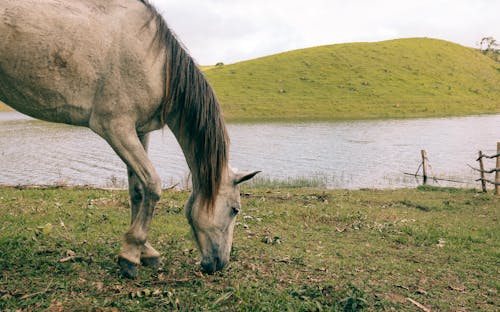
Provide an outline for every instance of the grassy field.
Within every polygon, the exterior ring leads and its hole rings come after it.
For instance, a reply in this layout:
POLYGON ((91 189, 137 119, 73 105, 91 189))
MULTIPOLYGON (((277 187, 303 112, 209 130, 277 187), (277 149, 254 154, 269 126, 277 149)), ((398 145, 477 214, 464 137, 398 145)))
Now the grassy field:
POLYGON ((340 44, 293 51, 234 64, 209 68, 205 72, 221 100, 226 117, 230 120, 252 121, 273 120, 322 120, 429 117, 493 113, 500 113, 500 64, 476 50, 445 41, 421 38, 395 40, 373 43, 356 43, 340 44))
MULTIPOLYGON (((500 113, 500 64, 476 50, 441 40, 421 38, 414 38, 371 43, 349 43, 298 50, 224 66, 206 66, 202 68, 213 86, 222 104, 225 117, 229 121, 290 121, 434 117, 500 113)), ((0 111, 8 109, 0 103, 0 111)))
POLYGON ((244 190, 243 207, 235 232, 235 242, 230 266, 221 273, 210 276, 202 274, 197 263, 199 255, 191 238, 182 208, 187 192, 165 191, 159 204, 150 239, 164 255, 164 266, 157 272, 142 268, 139 279, 133 281, 120 278, 115 263, 121 236, 128 224, 128 200, 125 192, 75 188, 21 189, 2 187, 0 191, 0 310, 103 311, 211 310, 216 311, 313 311, 338 310, 342 311, 371 310, 421 311, 427 309, 446 311, 498 311, 500 278, 500 200, 492 195, 479 194, 472 190, 444 188, 426 188, 379 191, 371 190, 349 191, 306 188, 298 189, 253 187, 244 190))

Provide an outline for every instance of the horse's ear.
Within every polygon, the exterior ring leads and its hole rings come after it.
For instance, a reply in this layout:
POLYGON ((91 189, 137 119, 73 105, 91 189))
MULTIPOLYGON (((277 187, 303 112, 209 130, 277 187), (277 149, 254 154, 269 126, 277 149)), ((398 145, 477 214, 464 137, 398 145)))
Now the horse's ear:
POLYGON ((261 172, 262 171, 256 171, 252 172, 237 172, 235 175, 234 181, 234 185, 237 185, 243 182, 247 181, 251 179, 257 174, 261 172))

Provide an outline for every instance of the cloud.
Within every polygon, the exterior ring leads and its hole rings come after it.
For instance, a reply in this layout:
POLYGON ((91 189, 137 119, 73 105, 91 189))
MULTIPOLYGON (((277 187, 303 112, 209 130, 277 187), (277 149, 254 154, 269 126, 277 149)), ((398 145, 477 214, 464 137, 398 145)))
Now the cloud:
POLYGON ((488 35, 500 39, 500 29, 497 15, 500 10, 500 1, 478 0, 474 1, 462 0, 427 0, 411 1, 381 0, 377 1, 361 0, 342 1, 338 0, 310 0, 306 1, 280 0, 153 0, 179 38, 188 48, 197 61, 202 64, 214 64, 220 61, 229 63, 294 49, 337 43, 364 41, 377 41, 405 37, 433 37, 453 41, 464 45, 473 46, 483 37, 488 35))

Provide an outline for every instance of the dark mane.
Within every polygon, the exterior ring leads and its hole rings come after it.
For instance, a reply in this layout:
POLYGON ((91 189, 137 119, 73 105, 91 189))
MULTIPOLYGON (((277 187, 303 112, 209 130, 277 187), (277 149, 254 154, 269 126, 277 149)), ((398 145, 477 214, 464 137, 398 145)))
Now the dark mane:
POLYGON ((192 155, 195 168, 190 168, 193 175, 193 188, 201 193, 201 198, 207 208, 211 211, 219 190, 222 173, 227 166, 228 160, 228 149, 229 141, 226 128, 223 121, 220 107, 212 88, 193 60, 170 30, 166 22, 153 5, 147 0, 139 0, 147 7, 156 26, 156 32, 155 43, 159 45, 165 55, 165 92, 161 108, 161 117, 163 125, 174 118, 169 124, 173 123, 181 136, 189 142, 188 148, 192 155))

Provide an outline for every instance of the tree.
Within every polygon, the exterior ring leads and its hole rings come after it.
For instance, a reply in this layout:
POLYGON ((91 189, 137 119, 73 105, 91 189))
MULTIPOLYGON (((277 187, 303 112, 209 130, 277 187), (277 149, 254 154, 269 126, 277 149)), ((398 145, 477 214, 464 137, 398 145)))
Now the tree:
POLYGON ((498 47, 498 43, 495 41, 497 40, 492 37, 483 37, 480 42, 479 44, 481 52, 482 52, 485 54, 486 54, 490 51, 494 50, 498 47))
POLYGON ((482 53, 494 59, 495 61, 500 62, 500 51, 499 46, 500 46, 497 42, 493 37, 489 36, 490 37, 483 37, 480 42, 479 44, 479 48, 482 53))

